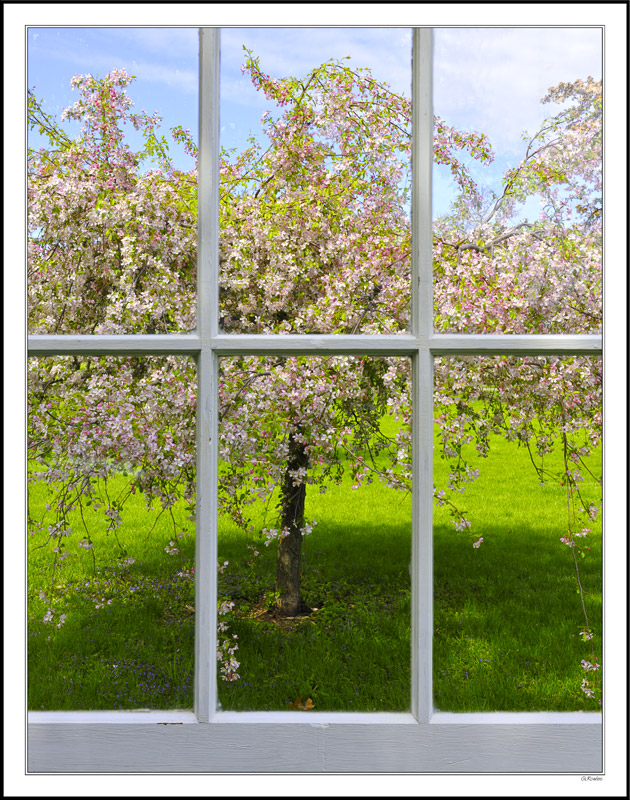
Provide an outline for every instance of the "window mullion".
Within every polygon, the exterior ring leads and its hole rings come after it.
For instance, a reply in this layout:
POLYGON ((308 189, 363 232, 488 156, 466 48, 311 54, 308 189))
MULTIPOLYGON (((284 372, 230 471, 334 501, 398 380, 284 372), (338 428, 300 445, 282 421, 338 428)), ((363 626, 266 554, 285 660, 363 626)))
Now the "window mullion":
POLYGON ((432 86, 433 34, 432 28, 415 28, 413 32, 412 57, 412 252, 411 260, 412 302, 411 315, 412 333, 418 340, 418 348, 413 358, 412 418, 413 432, 412 465, 413 479, 412 550, 412 712, 419 722, 429 722, 432 710, 432 672, 433 566, 432 562, 433 430, 432 400, 433 396, 433 365, 428 343, 432 330, 433 302, 432 247, 432 199, 433 131, 432 86))
POLYGON ((217 598, 217 504, 218 466, 218 357, 212 350, 212 338, 218 331, 219 142, 219 76, 220 30, 212 28, 199 28, 199 114, 197 332, 200 338, 200 350, 197 360, 198 395, 197 400, 196 508, 196 586, 195 671, 195 711, 199 722, 207 722, 215 713, 217 702, 217 627, 216 620, 217 598))
POLYGON ((431 28, 413 28, 412 73, 412 212, 411 273, 412 277, 411 306, 411 333, 427 340, 433 328, 432 218, 433 125, 432 75, 433 49, 433 32, 431 28))

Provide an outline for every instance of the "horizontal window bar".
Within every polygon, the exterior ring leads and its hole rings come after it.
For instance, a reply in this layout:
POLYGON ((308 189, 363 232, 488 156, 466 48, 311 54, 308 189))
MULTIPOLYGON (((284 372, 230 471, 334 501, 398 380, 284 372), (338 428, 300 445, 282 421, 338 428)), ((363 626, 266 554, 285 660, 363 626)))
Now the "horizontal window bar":
POLYGON ((432 725, 455 725, 459 724, 476 725, 576 725, 601 725, 603 721, 602 712, 576 711, 540 711, 500 712, 435 712, 430 721, 432 725))
MULTIPOLYGON (((434 355, 499 354, 540 355, 564 354, 569 355, 597 355, 602 353, 602 335, 511 335, 439 334, 425 340, 409 335, 392 336, 374 335, 219 335, 210 339, 210 348, 219 355, 262 355, 272 353, 280 355, 315 355, 325 352, 342 355, 412 355, 426 345, 434 355)), ((201 338, 197 333, 164 335, 32 335, 28 337, 28 354, 35 356, 45 356, 81 353, 96 355, 193 355, 201 351, 201 338)))
POLYGON ((82 711, 29 711, 27 717, 28 725, 41 725, 62 724, 66 725, 87 724, 99 725, 104 724, 157 724, 164 725, 199 724, 194 712, 186 710, 172 710, 138 709, 140 710, 82 711))
MULTIPOLYGON (((297 711, 279 712, 229 712, 223 711, 215 714, 211 720, 212 724, 263 724, 292 723, 328 725, 352 724, 405 725, 437 724, 442 725, 509 725, 526 724, 549 725, 602 725, 602 712, 529 712, 434 712, 427 723, 419 723, 411 713, 376 712, 301 712, 297 711)), ((182 710, 135 710, 87 711, 28 711, 28 723, 33 725, 50 724, 95 724, 111 723, 118 724, 187 724, 198 723, 194 712, 182 710)))
POLYGON ((193 355, 201 350, 201 341, 199 335, 195 333, 187 334, 143 335, 28 335, 28 355, 38 356, 67 355, 83 353, 93 355, 193 355))
POLYGON ((421 341, 410 335, 391 336, 383 335, 341 335, 329 334, 297 335, 263 335, 220 335, 213 338, 211 345, 213 350, 221 355, 239 355, 243 354, 260 355, 270 354, 287 355, 315 355, 325 352, 341 355, 411 355, 417 351, 421 341))
POLYGON ((598 355, 602 353, 602 335, 574 335, 526 334, 522 335, 510 334, 442 334, 429 337, 429 347, 434 355, 499 354, 534 355, 551 355, 555 354, 576 355, 598 355))
POLYGON ((435 354, 499 354, 542 355, 554 353, 596 355, 602 352, 602 337, 598 335, 485 335, 461 334, 457 335, 435 335, 425 339, 408 335, 393 336, 373 335, 285 335, 228 335, 213 337, 211 346, 219 355, 232 355, 247 354, 258 355, 270 353, 308 355, 326 351, 338 354, 393 355, 412 355, 425 346, 435 354))

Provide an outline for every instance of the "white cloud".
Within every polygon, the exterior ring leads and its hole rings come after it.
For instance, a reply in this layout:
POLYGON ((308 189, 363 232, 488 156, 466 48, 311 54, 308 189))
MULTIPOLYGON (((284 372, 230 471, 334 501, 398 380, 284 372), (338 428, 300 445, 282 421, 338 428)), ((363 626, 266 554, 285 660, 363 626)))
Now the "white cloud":
POLYGON ((116 29, 116 35, 127 44, 158 55, 162 58, 176 57, 185 53, 187 58, 192 53, 197 54, 199 37, 198 28, 165 28, 144 28, 116 29))
POLYGON ((466 129, 478 130, 488 134, 497 148, 507 153, 517 153, 523 148, 520 141, 523 130, 532 133, 543 118, 554 113, 554 107, 539 102, 550 87, 562 82, 588 77, 601 78, 601 31, 593 28, 486 28, 458 29, 448 28, 435 31, 434 93, 435 111, 450 123, 466 129))
POLYGON ((58 69, 67 65, 68 83, 72 74, 80 72, 103 75, 114 67, 125 68, 141 79, 176 89, 187 94, 196 94, 198 79, 197 57, 198 51, 198 34, 196 29, 175 29, 75 28, 71 29, 42 29, 38 32, 32 32, 30 38, 29 57, 30 63, 37 63, 39 68, 58 69))
POLYGON ((139 79, 145 80, 152 83, 160 83, 170 88, 178 89, 188 94, 196 95, 198 90, 198 71, 190 69, 179 69, 147 62, 139 62, 134 67, 133 73, 139 79))

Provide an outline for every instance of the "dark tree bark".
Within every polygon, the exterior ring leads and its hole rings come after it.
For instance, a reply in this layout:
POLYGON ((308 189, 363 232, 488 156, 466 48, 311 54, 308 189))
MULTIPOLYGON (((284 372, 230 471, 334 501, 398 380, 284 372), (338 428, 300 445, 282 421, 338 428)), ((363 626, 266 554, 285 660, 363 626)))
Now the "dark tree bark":
POLYGON ((306 491, 306 483, 301 483, 296 486, 290 472, 303 468, 308 468, 309 460, 304 443, 297 441, 291 433, 289 439, 289 450, 284 479, 281 491, 281 508, 282 530, 287 530, 289 534, 278 540, 278 552, 276 589, 279 594, 278 609, 281 616, 295 616, 306 609, 301 598, 301 579, 302 529, 304 522, 304 510, 306 491))

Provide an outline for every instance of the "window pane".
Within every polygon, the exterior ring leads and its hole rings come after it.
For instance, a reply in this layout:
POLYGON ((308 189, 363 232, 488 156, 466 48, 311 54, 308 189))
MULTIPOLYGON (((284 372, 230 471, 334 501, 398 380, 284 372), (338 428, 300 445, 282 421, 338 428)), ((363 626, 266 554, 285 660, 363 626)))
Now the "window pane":
POLYGON ((198 106, 198 34, 195 28, 29 28, 28 55, 29 159, 28 166, 28 290, 29 333, 56 334, 112 334, 181 332, 194 328, 196 300, 196 159, 191 137, 196 138, 198 106))
POLYGON ((434 478, 437 504, 434 513, 434 704, 442 711, 470 711, 599 710, 601 693, 602 615, 602 529, 599 511, 602 499, 601 406, 601 359, 592 357, 538 358, 470 357, 436 359, 434 478))
POLYGON ((449 28, 435 30, 434 94, 435 122, 434 213, 435 329, 439 332, 466 333, 561 333, 588 334, 601 332, 602 218, 602 135, 601 28, 449 28))
POLYGON ((410 365, 406 358, 329 357, 225 358, 221 360, 220 482, 219 487, 219 636, 224 655, 219 682, 219 696, 223 710, 257 710, 408 711, 410 707, 410 561, 411 537, 409 377, 410 365))
POLYGON ((410 187, 410 31, 402 29, 302 29, 227 29, 222 31, 221 106, 221 243, 220 247, 221 325, 226 333, 397 333, 406 331, 409 323, 410 271, 409 191, 410 187))
POLYGON ((166 708, 189 708, 193 706, 195 526, 191 515, 194 502, 196 388, 194 362, 183 357, 63 357, 29 359, 28 622, 29 708, 35 710, 166 708))

